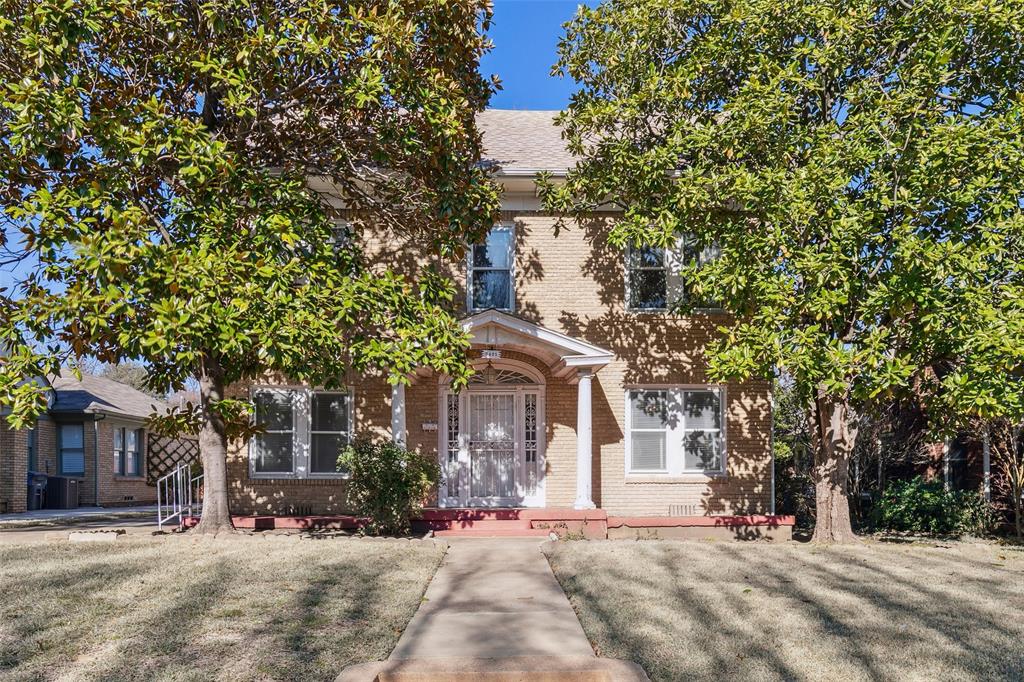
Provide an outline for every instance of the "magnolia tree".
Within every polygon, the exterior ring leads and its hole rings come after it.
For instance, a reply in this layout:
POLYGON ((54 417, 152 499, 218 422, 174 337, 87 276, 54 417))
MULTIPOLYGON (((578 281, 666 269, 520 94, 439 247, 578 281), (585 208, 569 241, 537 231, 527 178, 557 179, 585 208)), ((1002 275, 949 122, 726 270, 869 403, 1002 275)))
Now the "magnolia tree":
POLYGON ((989 382, 998 364, 953 374, 947 367, 969 335, 998 343, 1008 310, 992 292, 1010 284, 1021 261, 1024 144, 1021 93, 1024 85, 1024 4, 961 0, 611 0, 594 8, 582 7, 566 28, 555 71, 575 79, 580 87, 560 119, 570 148, 580 159, 563 185, 547 187, 548 204, 560 211, 585 211, 603 204, 618 205, 624 213, 609 237, 615 245, 671 245, 679 233, 690 233, 700 246, 719 245, 718 260, 684 266, 682 274, 702 300, 717 300, 737 317, 708 352, 711 375, 719 380, 784 373, 792 377, 811 424, 817 511, 815 541, 853 541, 847 497, 849 458, 856 439, 854 409, 908 391, 946 392, 946 399, 963 404, 971 393, 999 400, 989 382))
POLYGON ((397 0, 344 3, 304 0, 83 0, 70 3, 0 0, 0 191, 4 199, 6 274, 14 283, 2 292, 0 394, 15 427, 28 423, 43 409, 39 387, 25 378, 53 373, 69 356, 146 362, 148 388, 164 394, 197 380, 201 404, 163 419, 162 427, 196 428, 206 477, 201 533, 229 528, 225 456, 227 440, 247 424, 245 404, 224 395, 230 383, 274 372, 327 387, 337 386, 346 371, 382 368, 395 382, 419 365, 463 377, 465 338, 446 308, 452 286, 427 268, 416 277, 368 267, 361 249, 363 229, 395 244, 413 240, 424 256, 450 257, 490 222, 498 207, 497 189, 479 166, 480 140, 473 116, 485 106, 495 86, 477 73, 490 11, 486 0, 397 0))

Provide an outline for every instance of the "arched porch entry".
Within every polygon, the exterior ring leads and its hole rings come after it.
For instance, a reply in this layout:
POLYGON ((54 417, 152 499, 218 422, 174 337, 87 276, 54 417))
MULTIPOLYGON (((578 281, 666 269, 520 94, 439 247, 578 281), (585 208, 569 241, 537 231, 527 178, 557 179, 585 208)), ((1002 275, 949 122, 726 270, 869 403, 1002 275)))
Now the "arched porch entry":
MULTIPOLYGON (((439 507, 545 507, 545 379, 576 385, 576 493, 574 505, 577 509, 592 509, 592 462, 591 386, 593 375, 614 358, 610 351, 497 310, 486 310, 461 321, 480 357, 474 365, 478 371, 470 386, 455 394, 443 378, 438 383, 438 455, 444 479, 438 494, 439 507), (547 368, 543 373, 532 364, 507 357, 518 353, 547 368)), ((405 435, 404 387, 396 386, 392 402, 392 430, 397 440, 405 435)), ((433 376, 427 369, 412 377, 414 382, 433 376)))
POLYGON ((544 376, 527 363, 509 359, 491 358, 472 362, 475 372, 469 385, 457 393, 452 391, 446 379, 440 384, 439 455, 443 478, 439 492, 439 505, 443 507, 544 507, 544 376))

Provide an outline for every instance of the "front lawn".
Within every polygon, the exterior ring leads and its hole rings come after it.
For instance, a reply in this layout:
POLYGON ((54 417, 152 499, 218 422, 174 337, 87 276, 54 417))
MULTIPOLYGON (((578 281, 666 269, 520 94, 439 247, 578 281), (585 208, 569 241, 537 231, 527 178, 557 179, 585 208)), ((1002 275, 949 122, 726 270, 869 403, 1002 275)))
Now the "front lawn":
POLYGON ((443 554, 430 543, 335 540, 230 539, 225 541, 179 538, 121 540, 109 545, 56 543, 0 544, 0 678, 14 680, 44 679, 183 680, 331 680, 348 664, 386 658, 420 603, 424 591, 443 554))
POLYGON ((824 548, 794 544, 608 541, 557 543, 547 550, 551 565, 581 619, 585 631, 601 655, 638 661, 654 680, 713 679, 759 680, 1020 679, 1024 668, 1024 550, 984 544, 895 545, 870 542, 858 547, 824 548))

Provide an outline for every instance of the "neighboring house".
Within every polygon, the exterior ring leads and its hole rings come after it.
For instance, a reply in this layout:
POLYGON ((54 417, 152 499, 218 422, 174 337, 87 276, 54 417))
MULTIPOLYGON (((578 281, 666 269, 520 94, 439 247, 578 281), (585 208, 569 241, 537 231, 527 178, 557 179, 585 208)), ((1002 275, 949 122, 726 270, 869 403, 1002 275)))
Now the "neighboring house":
MULTIPOLYGON (((487 158, 497 165, 496 177, 504 189, 502 214, 483 244, 474 245, 464 263, 451 264, 450 273, 460 289, 458 312, 472 339, 471 361, 476 373, 469 387, 455 394, 445 378, 425 369, 412 378, 412 386, 392 389, 381 376, 352 376, 347 391, 325 392, 305 386, 270 381, 232 387, 233 395, 251 395, 266 432, 248 443, 236 442, 229 452, 229 489, 235 514, 329 514, 346 512, 344 473, 335 471, 336 452, 354 435, 371 434, 393 438, 439 459, 445 477, 433 503, 440 507, 595 509, 626 519, 709 516, 773 513, 770 381, 763 379, 717 385, 709 380, 704 350, 730 318, 712 306, 685 316, 668 311, 674 301, 687 294, 675 268, 683 258, 714 258, 713 248, 695 252, 681 235, 678 249, 637 248, 626 254, 608 245, 607 235, 616 212, 603 212, 555 231, 557 218, 541 209, 534 178, 541 170, 562 177, 573 162, 552 119, 555 112, 489 110, 479 116, 487 158)), ((422 256, 379 243, 367 246, 391 267, 412 267, 422 256)))
POLYGON ((52 396, 49 408, 32 429, 12 430, 4 420, 0 425, 0 512, 22 512, 27 506, 27 473, 31 471, 55 477, 71 478, 78 481, 79 505, 115 506, 156 503, 156 488, 147 483, 147 441, 146 418, 155 411, 167 410, 166 404, 132 387, 103 377, 84 375, 80 381, 68 372, 51 380, 52 396))

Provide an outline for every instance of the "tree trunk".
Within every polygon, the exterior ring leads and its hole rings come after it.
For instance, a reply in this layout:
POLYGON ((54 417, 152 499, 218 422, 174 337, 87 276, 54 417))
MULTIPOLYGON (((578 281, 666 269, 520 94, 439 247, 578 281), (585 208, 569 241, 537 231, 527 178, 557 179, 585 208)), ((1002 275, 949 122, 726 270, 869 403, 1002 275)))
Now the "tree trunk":
POLYGON ((205 356, 199 379, 202 415, 202 424, 199 435, 200 454, 203 466, 203 505, 201 519, 193 532, 197 534, 213 535, 219 532, 234 532, 228 503, 228 494, 226 464, 227 440, 225 422, 221 415, 210 408, 213 402, 221 400, 224 396, 223 370, 216 360, 205 356))
POLYGON ((1024 523, 1022 523, 1022 515, 1024 515, 1024 510, 1022 510, 1022 503, 1019 491, 1015 500, 1015 524, 1016 538, 1020 540, 1024 539, 1024 523))
POLYGON ((816 497, 816 521, 812 542, 819 543, 850 543, 859 541, 852 529, 848 497, 849 467, 857 432, 851 421, 849 403, 844 399, 827 395, 821 389, 811 409, 812 438, 815 452, 814 473, 816 497))

